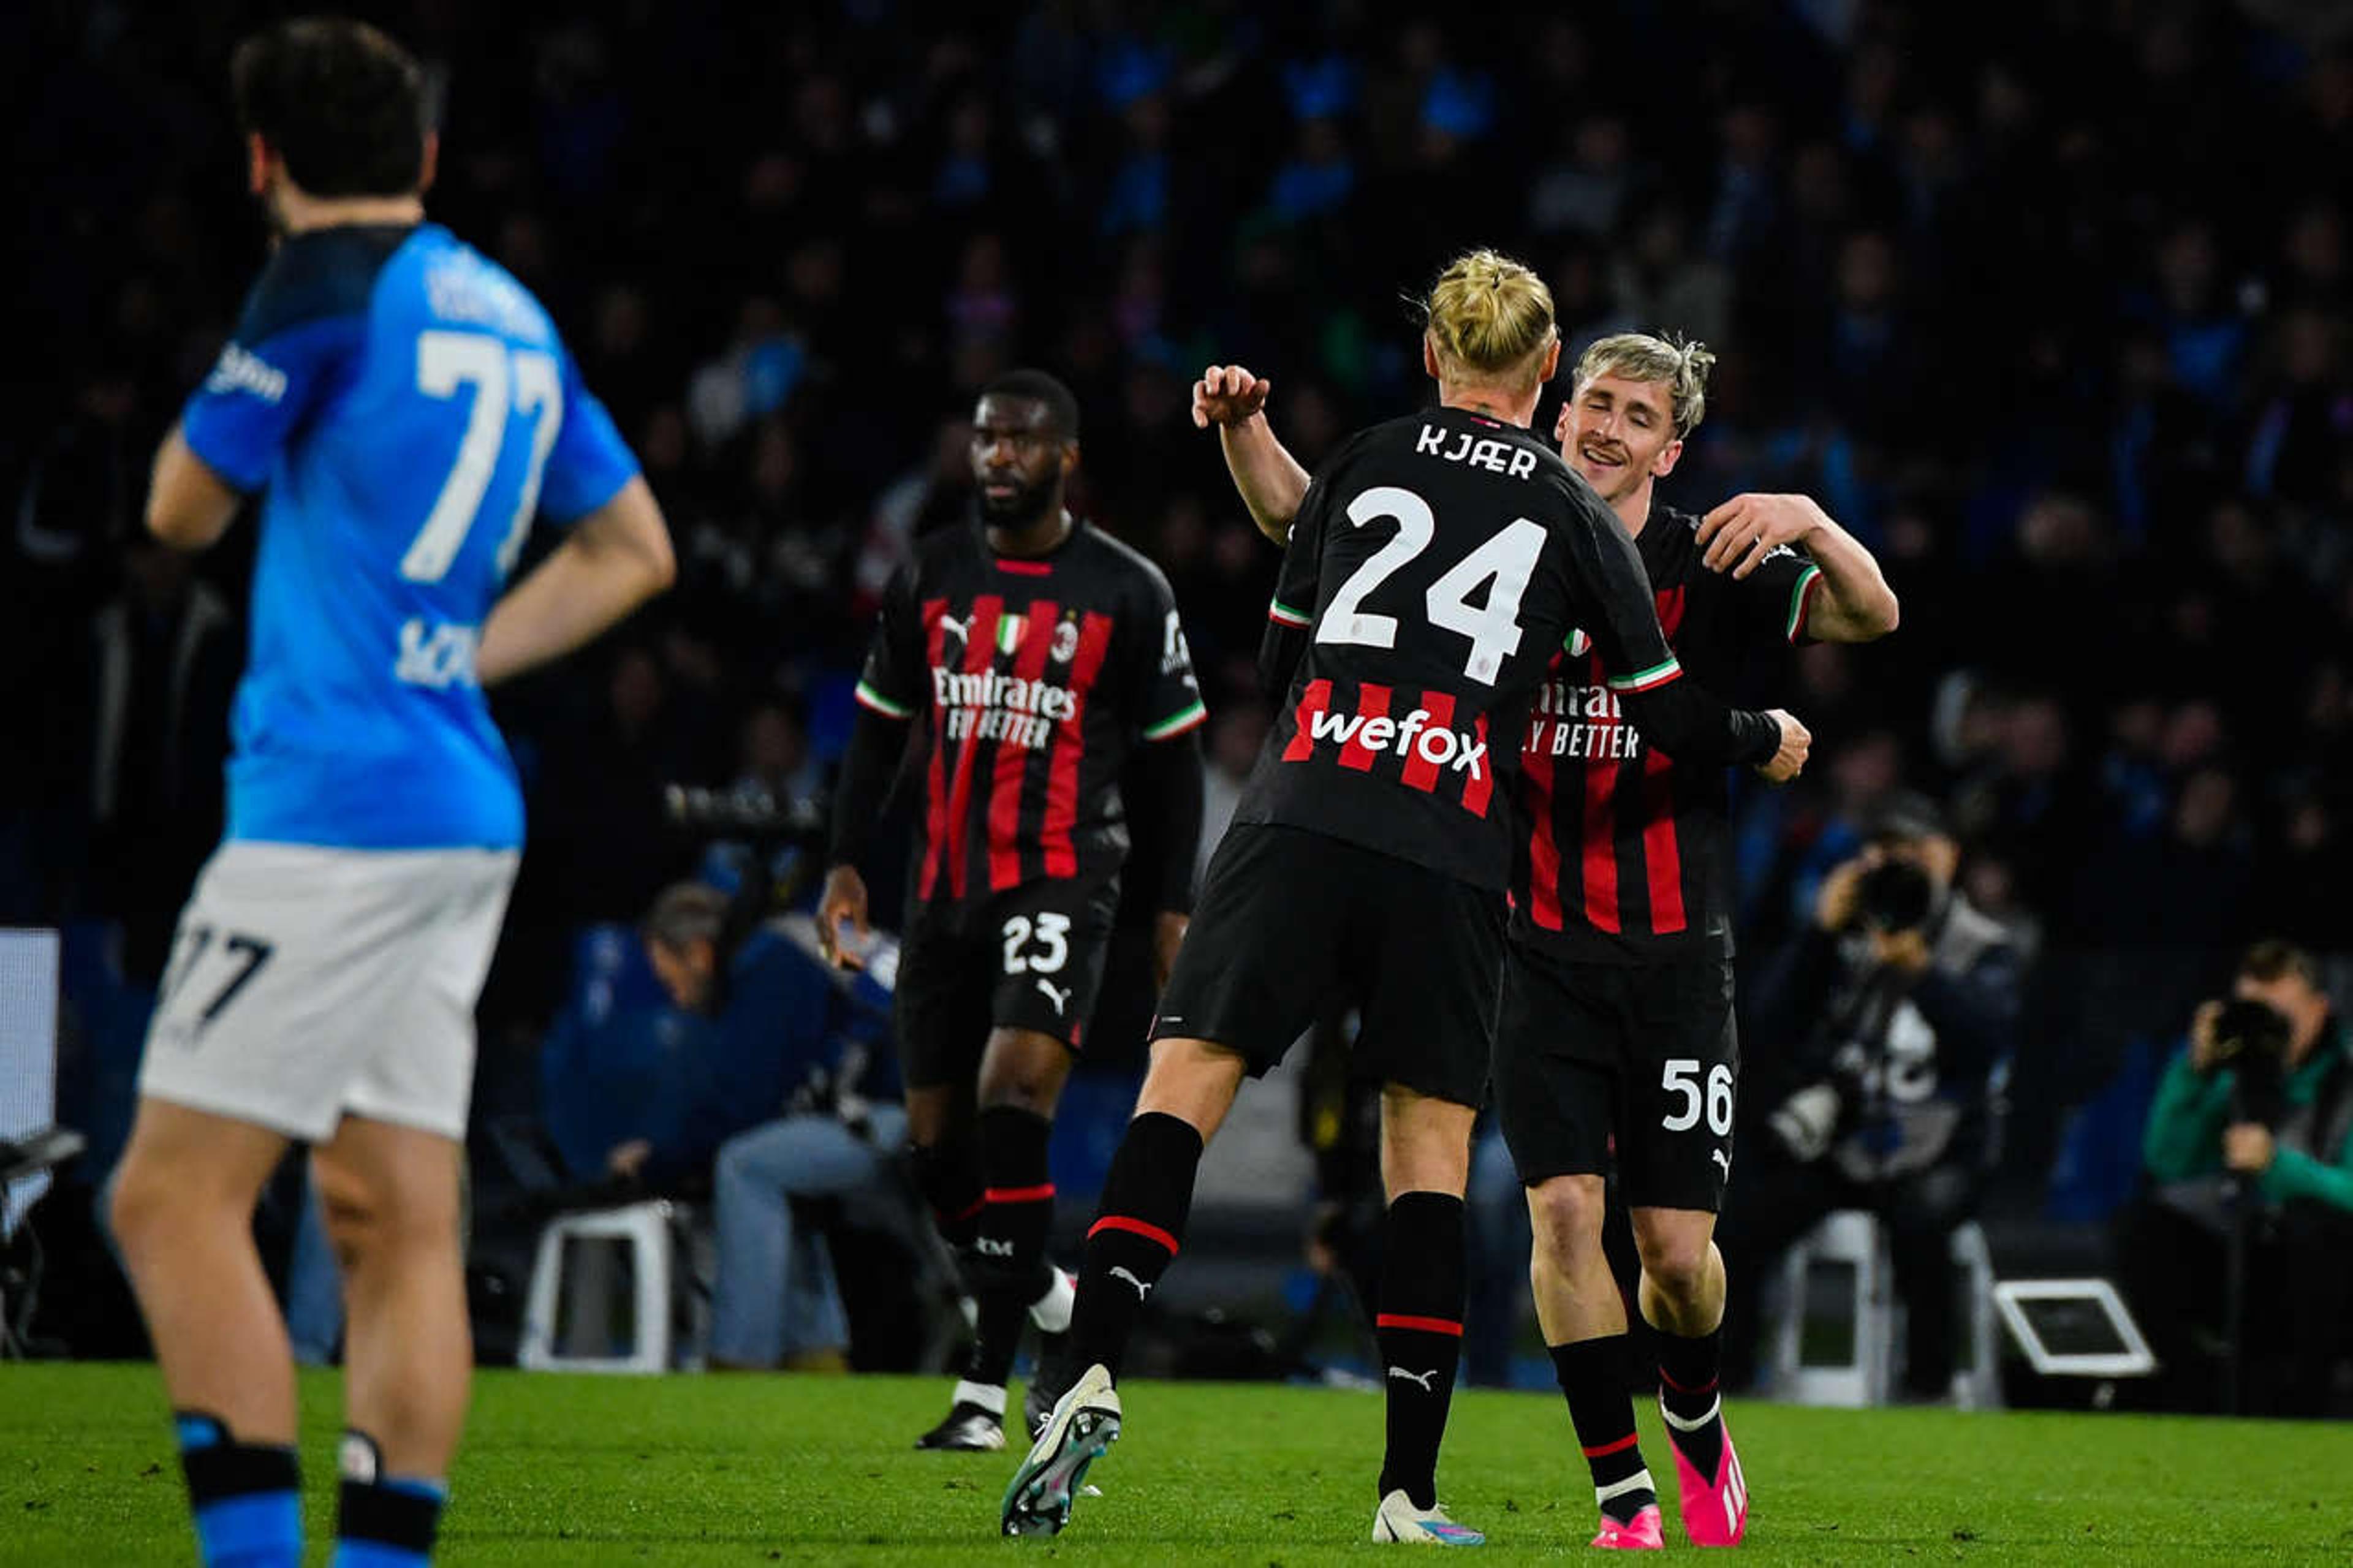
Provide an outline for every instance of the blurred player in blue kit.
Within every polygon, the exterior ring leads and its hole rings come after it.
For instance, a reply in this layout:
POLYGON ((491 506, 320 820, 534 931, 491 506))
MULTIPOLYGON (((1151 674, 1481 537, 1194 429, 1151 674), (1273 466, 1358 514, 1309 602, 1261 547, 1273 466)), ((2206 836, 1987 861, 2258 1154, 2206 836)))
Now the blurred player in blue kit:
POLYGON ((536 300, 506 273, 423 216, 437 152, 416 61, 382 33, 345 20, 299 20, 246 39, 230 68, 251 183, 276 238, 232 339, 157 455, 146 521, 157 538, 190 551, 215 543, 250 494, 262 491, 248 666, 235 705, 227 831, 185 908, 142 1063, 136 1124, 116 1180, 111 1216, 173 1403, 202 1556, 206 1564, 291 1565, 301 1558, 293 1361, 249 1228, 255 1199, 290 1140, 306 1142, 344 1276, 348 1326, 338 1565, 386 1568, 429 1560, 469 1395, 470 1352, 459 1226, 461 1160, 475 1047, 472 1014, 501 921, 523 835, 520 785, 481 689, 582 646, 670 584, 675 568, 664 521, 636 464, 536 300), (500 595, 536 515, 568 532, 513 593, 500 595))

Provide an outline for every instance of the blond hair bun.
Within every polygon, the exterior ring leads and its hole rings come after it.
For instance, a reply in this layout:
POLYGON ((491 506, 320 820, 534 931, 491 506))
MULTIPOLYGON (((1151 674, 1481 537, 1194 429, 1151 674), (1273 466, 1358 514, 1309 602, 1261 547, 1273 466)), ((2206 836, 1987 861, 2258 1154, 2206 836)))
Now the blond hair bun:
POLYGON ((1422 305, 1427 325, 1443 378, 1461 382, 1515 382, 1533 379, 1535 361, 1556 337, 1552 297, 1546 285, 1530 268, 1491 249, 1480 248, 1458 257, 1440 275, 1422 305))

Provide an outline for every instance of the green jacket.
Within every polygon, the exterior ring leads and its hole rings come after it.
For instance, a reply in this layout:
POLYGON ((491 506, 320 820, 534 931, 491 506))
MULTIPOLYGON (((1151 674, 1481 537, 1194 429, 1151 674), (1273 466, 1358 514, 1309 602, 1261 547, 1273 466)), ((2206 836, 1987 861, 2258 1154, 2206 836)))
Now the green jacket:
MULTIPOLYGON (((2191 1068, 2187 1047, 2171 1062, 2159 1084, 2144 1134, 2143 1149, 2146 1170, 2161 1184, 2214 1175, 2221 1171, 2222 1131, 2230 1123, 2235 1072, 2226 1067, 2201 1076, 2191 1068)), ((2353 1136, 2340 1136, 2331 1160, 2324 1160, 2282 1143, 2256 1184, 2266 1201, 2275 1205, 2302 1197, 2353 1213, 2353 1136)), ((2307 1060, 2284 1081, 2284 1100, 2289 1110, 2312 1105, 2335 1070, 2353 1070, 2353 1040, 2343 1025, 2333 1024, 2307 1060)))

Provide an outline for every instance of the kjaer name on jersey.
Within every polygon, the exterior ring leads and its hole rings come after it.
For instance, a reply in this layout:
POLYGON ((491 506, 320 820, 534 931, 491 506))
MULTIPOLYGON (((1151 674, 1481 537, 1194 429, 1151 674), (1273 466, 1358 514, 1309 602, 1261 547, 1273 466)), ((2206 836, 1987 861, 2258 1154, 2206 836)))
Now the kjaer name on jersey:
POLYGON ((1419 455, 1431 456, 1523 479, 1534 476, 1539 463, 1535 453, 1522 443, 1474 437, 1472 433, 1449 431, 1443 427, 1424 424, 1417 438, 1414 451, 1419 455), (1451 450, 1445 449, 1448 436, 1454 436, 1456 444, 1451 450))

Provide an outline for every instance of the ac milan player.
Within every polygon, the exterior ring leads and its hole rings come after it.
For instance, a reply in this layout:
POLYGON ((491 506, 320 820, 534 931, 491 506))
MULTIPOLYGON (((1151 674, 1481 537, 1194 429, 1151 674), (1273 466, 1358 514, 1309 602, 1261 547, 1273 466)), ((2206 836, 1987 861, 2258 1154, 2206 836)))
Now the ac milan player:
MULTIPOLYGON (((1662 1407, 1676 1449, 1684 1528, 1701 1544, 1732 1544, 1745 1530, 1746 1491, 1715 1397, 1725 1279, 1712 1233, 1728 1171, 1738 1053, 1733 1027, 1728 828, 1723 769, 1675 762, 1625 724, 1588 637, 1572 637, 1538 694, 1522 759, 1520 795, 1531 828, 1517 879, 1494 1081, 1504 1131, 1527 1190, 1535 1242, 1531 1271, 1538 1314, 1593 1477, 1603 1519, 1597 1546, 1655 1547, 1662 1538, 1654 1489, 1640 1456, 1629 1398, 1624 1307, 1601 1249, 1604 1178, 1613 1137, 1643 1268, 1641 1308, 1659 1334, 1662 1407)), ((1602 339, 1582 355, 1555 431, 1565 460, 1594 487, 1636 540, 1667 636, 1689 672, 1728 686, 1749 658, 1785 640, 1866 641, 1894 627, 1897 604, 1869 552, 1803 496, 1742 495, 1699 519, 1652 504, 1653 481, 1670 472, 1704 413, 1707 350, 1643 333, 1602 339)), ((1196 423, 1217 425, 1240 488, 1270 535, 1286 525, 1306 478, 1275 441, 1261 413, 1270 384, 1240 367, 1216 366, 1196 388, 1196 423)))
MULTIPOLYGON (((1206 716, 1168 584, 1148 560, 1064 510, 1065 481, 1079 461, 1077 404, 1059 380, 1027 369, 994 380, 978 397, 971 454, 982 514, 976 524, 934 533, 888 588, 857 695, 861 709, 837 790, 831 859, 818 922, 836 963, 860 962, 869 897, 859 866, 914 722, 922 721, 924 810, 895 994, 913 1158, 918 1182, 978 1301, 975 1342, 947 1415, 917 1446, 965 1451, 1002 1448, 1006 1390, 1026 1311, 1050 1335, 1067 1328, 1071 1284, 1046 1260, 1053 1194, 1047 1157, 1052 1115, 1101 984, 1124 873, 1145 879, 1135 907, 1156 910, 1155 952, 1163 981, 1185 929, 1202 807, 1202 765, 1195 732, 1206 716), (1130 822, 1148 824, 1149 855, 1130 865, 1130 822)), ((1029 1398, 1035 1426, 1053 1401, 1034 1376, 1029 1398)))
POLYGON ((1387 1440, 1371 1536, 1377 1542, 1470 1545, 1482 1539, 1438 1507, 1434 1469, 1459 1358, 1463 1288, 1463 1209, 1471 1126, 1486 1087, 1516 826, 1509 793, 1531 696, 1571 626, 1588 626, 1620 701, 1653 740, 1699 760, 1774 764, 1785 777, 1803 761, 1804 732, 1764 714, 1729 711, 1681 679, 1630 539, 1590 489, 1525 427, 1559 357, 1549 290, 1525 268, 1483 250, 1461 257, 1440 277, 1427 303, 1424 364, 1440 384, 1440 407, 1374 426, 1343 444, 1300 500, 1273 605, 1263 672, 1288 698, 1206 879, 1198 917, 1163 998, 1148 1075, 1088 1236, 1068 1356, 1082 1371, 1008 1488, 999 1521, 1007 1534, 1050 1534, 1062 1529, 1084 1472, 1118 1434, 1124 1415, 1114 1380, 1137 1313, 1180 1245, 1198 1159, 1247 1074, 1263 1074, 1321 1007, 1342 1001, 1359 1009, 1356 1058, 1383 1082, 1382 1163, 1388 1200, 1376 1327, 1386 1369, 1387 1440))

